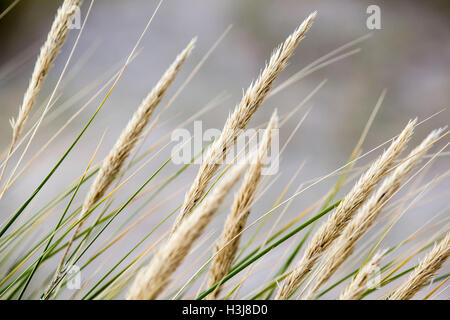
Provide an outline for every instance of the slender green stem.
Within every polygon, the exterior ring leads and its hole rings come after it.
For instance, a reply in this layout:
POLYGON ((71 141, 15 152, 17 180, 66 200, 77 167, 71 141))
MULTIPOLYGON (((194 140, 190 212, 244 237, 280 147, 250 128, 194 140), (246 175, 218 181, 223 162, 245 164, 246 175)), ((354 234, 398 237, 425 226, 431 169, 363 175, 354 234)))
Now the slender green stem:
POLYGON ((49 238, 45 247, 42 253, 30 274, 18 298, 20 300, 23 296, 33 276, 40 265, 57 231, 61 225, 73 201, 75 197, 78 192, 81 185, 91 164, 90 162, 82 178, 78 184, 77 184, 76 188, 71 197, 63 213, 57 223, 54 229, 54 231, 50 238, 49 238))
POLYGON ((216 289, 219 286, 223 284, 232 278, 253 263, 276 247, 284 242, 296 234, 315 221, 316 221, 339 205, 340 200, 327 208, 323 210, 318 214, 310 219, 306 222, 295 229, 274 243, 263 250, 258 254, 230 272, 219 282, 200 294, 196 299, 201 300, 216 289))
POLYGON ((95 112, 70 146, 49 173, 43 180, 21 207, 19 208, 13 216, 3 228, 0 232, 0 239, 4 234, 11 226, 22 213, 29 204, 44 186, 56 171, 72 150, 81 138, 101 109, 105 102, 111 91, 111 89, 105 98, 95 112))
MULTIPOLYGON (((83 251, 79 254, 77 258, 74 259, 73 264, 77 263, 79 260, 86 252, 104 231, 112 222, 118 215, 118 214, 122 212, 124 208, 130 204, 132 200, 136 197, 149 182, 152 181, 155 176, 169 163, 172 158, 171 157, 165 161, 150 177, 150 178, 145 181, 139 188, 120 208, 109 220, 94 237, 89 243, 83 251)), ((49 288, 48 293, 42 296, 44 299, 48 299, 53 291, 64 278, 68 270, 66 270, 63 275, 59 278, 51 288, 49 288)))

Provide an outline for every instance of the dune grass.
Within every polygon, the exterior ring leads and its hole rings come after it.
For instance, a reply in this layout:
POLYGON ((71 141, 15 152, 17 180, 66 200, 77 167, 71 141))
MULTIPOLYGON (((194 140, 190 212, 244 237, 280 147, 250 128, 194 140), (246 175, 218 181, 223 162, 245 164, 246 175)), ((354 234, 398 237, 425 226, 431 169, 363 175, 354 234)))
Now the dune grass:
MULTIPOLYGON (((16 120, 12 122, 12 139, 2 152, 0 182, 22 145, 28 143, 0 192, 14 191, 18 181, 25 181, 34 163, 61 132, 101 94, 103 98, 80 130, 60 153, 52 155, 55 160, 49 172, 38 173, 43 177, 30 194, 22 194, 16 211, 4 213, 0 227, 0 299, 144 299, 311 299, 332 298, 344 300, 370 298, 409 299, 424 295, 425 299, 438 298, 449 275, 441 270, 450 254, 448 207, 433 216, 429 223, 407 235, 394 246, 383 248, 383 241, 407 211, 429 203, 422 198, 449 176, 449 171, 423 183, 425 172, 448 148, 446 129, 435 130, 405 157, 402 151, 411 146, 410 139, 419 125, 436 118, 437 113, 422 121, 412 120, 393 137, 363 153, 362 147, 386 94, 384 89, 348 161, 327 174, 301 183, 291 192, 307 162, 302 160, 286 186, 277 186, 277 176, 262 176, 263 161, 269 154, 272 129, 286 130, 285 124, 301 116, 278 155, 278 161, 287 147, 296 149, 290 142, 312 109, 302 110, 327 81, 322 81, 295 107, 279 116, 275 111, 271 118, 253 128, 266 128, 265 135, 256 149, 240 163, 238 155, 229 163, 223 163, 242 130, 251 125, 250 120, 264 102, 310 74, 360 52, 355 46, 370 38, 370 34, 360 37, 318 58, 277 86, 276 79, 287 66, 287 62, 316 19, 316 12, 312 13, 273 52, 261 73, 250 85, 225 122, 221 134, 183 165, 173 168, 172 156, 163 156, 172 145, 170 132, 158 140, 152 140, 152 131, 167 124, 182 128, 219 105, 230 107, 224 94, 219 94, 202 109, 174 124, 175 114, 165 124, 161 119, 231 29, 226 29, 155 116, 156 110, 193 48, 194 40, 181 52, 135 111, 106 158, 96 161, 104 136, 100 138, 95 150, 80 150, 86 160, 84 169, 38 208, 34 206, 35 200, 58 173, 92 126, 138 51, 139 47, 163 1, 159 2, 125 61, 109 78, 102 76, 79 95, 91 99, 71 116, 67 107, 59 114, 51 107, 64 72, 58 81, 48 103, 34 124, 29 125, 31 112, 52 64, 67 38, 69 22, 82 1, 64 0, 39 55, 16 120), (49 123, 56 117, 66 117, 67 121, 35 155, 16 173, 40 124, 49 123), (294 208, 293 201, 318 184, 330 185, 328 193, 315 195, 307 208, 294 208), (82 274, 89 273, 76 291, 67 287, 78 276, 70 271, 75 264, 82 274), (203 160, 193 181, 187 185, 180 182, 198 159, 203 160), (254 205, 267 195, 275 199, 272 205, 262 211, 254 205), (205 235, 213 219, 220 229, 205 235), (141 235, 137 230, 150 222, 150 228, 141 235), (437 143, 445 143, 437 152, 430 152, 437 143), (134 178, 142 174, 146 178, 137 185, 134 178), (259 279, 259 285, 251 287, 249 279, 259 279), (284 214, 296 210, 290 219, 284 219, 284 214), (379 155, 374 161, 366 161, 369 155, 379 155), (181 266, 190 263, 184 274, 180 272, 181 266), (241 178, 242 182, 237 191, 233 188, 241 178), (177 197, 183 193, 186 197, 179 203, 177 197), (398 193, 408 187, 408 192, 398 193)), ((13 10, 18 1, 14 1, 0 17, 13 10)), ((296 150, 302 158, 309 150, 296 150)), ((449 192, 444 191, 438 195, 447 198, 449 192)))

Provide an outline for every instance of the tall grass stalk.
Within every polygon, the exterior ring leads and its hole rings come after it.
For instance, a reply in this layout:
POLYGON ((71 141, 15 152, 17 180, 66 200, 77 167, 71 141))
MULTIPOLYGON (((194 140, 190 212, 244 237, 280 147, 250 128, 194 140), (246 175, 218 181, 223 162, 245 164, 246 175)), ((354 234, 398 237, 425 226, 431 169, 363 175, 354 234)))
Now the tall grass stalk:
POLYGON ((246 91, 241 101, 236 107, 233 113, 229 116, 219 137, 209 149, 194 181, 189 191, 186 195, 180 213, 175 222, 172 229, 172 233, 174 232, 181 221, 190 213, 204 193, 212 177, 226 156, 226 151, 233 145, 239 131, 245 128, 252 116, 260 106, 270 90, 275 80, 285 67, 289 58, 293 53, 295 48, 304 37, 311 25, 317 13, 313 13, 275 50, 265 68, 259 77, 246 91))

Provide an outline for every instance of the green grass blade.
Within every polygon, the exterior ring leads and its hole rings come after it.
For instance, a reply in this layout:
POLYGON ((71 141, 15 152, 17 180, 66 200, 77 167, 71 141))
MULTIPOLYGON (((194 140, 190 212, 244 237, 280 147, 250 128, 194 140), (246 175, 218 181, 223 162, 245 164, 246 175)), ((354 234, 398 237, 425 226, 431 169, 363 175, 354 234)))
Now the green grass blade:
POLYGON ((263 250, 258 254, 232 271, 219 282, 200 294, 196 299, 201 300, 218 287, 232 278, 237 274, 243 270, 276 247, 284 242, 296 234, 315 221, 316 221, 339 205, 340 200, 335 203, 308 220, 308 221, 296 228, 292 231, 274 243, 263 250))

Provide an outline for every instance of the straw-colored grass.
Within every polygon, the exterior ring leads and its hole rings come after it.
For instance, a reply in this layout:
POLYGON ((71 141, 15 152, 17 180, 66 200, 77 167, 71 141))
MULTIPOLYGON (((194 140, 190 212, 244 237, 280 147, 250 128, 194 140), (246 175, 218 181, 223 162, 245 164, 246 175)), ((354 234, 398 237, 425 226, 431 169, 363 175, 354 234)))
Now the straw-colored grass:
POLYGON ((138 108, 135 112, 113 147, 107 156, 103 161, 99 171, 83 203, 79 218, 79 222, 64 253, 60 263, 60 269, 71 247, 72 242, 74 241, 83 224, 85 215, 92 209, 95 204, 105 193, 108 188, 114 180, 139 139, 143 130, 149 122, 152 114, 164 95, 164 94, 177 75, 193 48, 196 40, 194 38, 181 53, 176 58, 157 83, 143 100, 138 108))
POLYGON ((408 279, 401 284, 389 298, 391 300, 408 300, 414 297, 420 289, 422 289, 426 284, 441 267, 450 255, 450 233, 447 233, 445 237, 437 244, 434 247, 420 262, 408 279))
POLYGON ((343 229, 352 218, 355 213, 368 197, 372 191, 404 148, 412 133, 416 120, 410 122, 384 153, 376 160, 362 177, 358 181, 352 189, 344 198, 336 210, 320 228, 315 233, 302 257, 288 278, 283 283, 277 294, 276 299, 286 299, 310 271, 321 254, 332 244, 335 239, 339 237, 343 229))
POLYGON ((13 144, 14 146, 22 131, 24 125, 30 114, 35 102, 36 98, 39 93, 46 78, 53 62, 60 50, 66 40, 70 24, 76 11, 80 6, 83 0, 64 0, 63 5, 59 8, 46 40, 44 44, 41 48, 40 53, 37 60, 27 89, 24 96, 17 118, 10 121, 13 128, 12 146, 13 144))
POLYGON ((82 4, 82 0, 65 0, 58 10, 46 40, 40 51, 28 86, 23 98, 23 101, 19 109, 19 112, 16 118, 9 120, 13 129, 12 138, 6 160, 3 166, 0 176, 0 181, 3 176, 9 157, 13 150, 23 130, 23 128, 31 112, 37 97, 46 79, 52 64, 58 54, 66 39, 71 22, 76 12, 82 4))
MULTIPOLYGON (((278 118, 276 110, 272 116, 267 127, 257 153, 252 162, 240 188, 235 195, 231 210, 225 222, 222 234, 216 244, 213 256, 214 257, 209 271, 208 282, 210 286, 220 281, 228 272, 235 258, 239 245, 241 234, 245 226, 256 192, 261 176, 261 172, 264 164, 264 160, 270 147, 272 131, 277 128, 278 118)), ((220 293, 220 286, 213 293, 208 296, 208 299, 214 299, 220 293)))
POLYGON ((287 65, 287 61, 292 54, 297 46, 311 26, 316 15, 315 11, 307 18, 302 23, 273 53, 268 63, 257 80, 252 83, 246 91, 242 98, 241 102, 237 105, 234 111, 227 119, 220 135, 214 142, 207 152, 191 187, 186 196, 177 218, 172 228, 172 232, 176 229, 179 224, 191 211, 196 205, 203 195, 210 181, 220 165, 226 157, 227 151, 233 144, 240 130, 244 129, 265 98, 272 87, 275 80, 287 65))
MULTIPOLYGON (((308 75, 363 51, 352 46, 368 39, 369 35, 353 40, 310 63, 272 90, 277 78, 286 67, 296 48, 310 28, 317 13, 312 13, 273 52, 257 79, 251 83, 225 121, 222 131, 214 141, 174 170, 171 156, 165 157, 173 132, 167 132, 154 142, 150 136, 155 129, 163 130, 177 120, 180 129, 224 102, 220 94, 201 110, 190 111, 185 119, 177 119, 184 109, 162 118, 192 80, 229 31, 229 26, 191 71, 164 107, 154 114, 194 47, 195 37, 175 59, 138 107, 105 158, 94 164, 103 136, 92 154, 80 145, 102 109, 131 63, 163 1, 159 2, 121 68, 104 85, 95 80, 60 107, 55 95, 65 87, 59 86, 94 5, 91 1, 76 41, 47 105, 33 128, 26 133, 25 129, 53 62, 65 42, 71 20, 81 5, 82 0, 64 0, 56 15, 47 38, 41 49, 17 116, 12 123, 12 138, 3 150, 0 182, 9 162, 25 141, 26 146, 2 190, 0 201, 20 201, 17 211, 5 214, 0 226, 0 299, 111 299, 123 297, 130 300, 165 299, 291 299, 317 299, 323 297, 347 300, 369 298, 411 299, 423 293, 425 298, 438 298, 447 288, 441 288, 449 277, 448 270, 439 271, 450 254, 448 206, 435 214, 426 207, 433 201, 447 199, 449 192, 440 185, 450 174, 449 170, 428 181, 428 169, 441 157, 446 157, 448 131, 434 130, 404 158, 399 158, 417 127, 443 113, 438 112, 419 122, 411 120, 398 135, 363 153, 365 141, 386 94, 384 90, 348 162, 330 173, 301 182, 293 193, 291 189, 307 168, 308 150, 299 150, 292 140, 312 109, 301 110, 325 84, 325 79, 295 107, 278 116, 276 109, 267 123, 255 124, 254 129, 267 129, 248 155, 246 145, 231 163, 224 164, 239 138, 262 103, 308 75), (54 164, 29 194, 22 194, 18 181, 25 183, 38 158, 75 119, 79 119, 108 87, 104 97, 78 133, 64 149, 59 147, 54 164), (417 207, 431 222, 405 236, 393 244, 382 243, 399 220, 406 221, 405 213, 417 207), (65 117, 73 109, 77 110, 23 167, 20 162, 26 156, 41 123, 51 126, 54 119, 65 117), (79 152, 77 159, 85 156, 87 166, 80 172, 72 172, 77 178, 61 190, 47 191, 49 182, 65 176, 60 174, 72 152, 79 152), (267 160, 281 161, 289 144, 301 164, 293 175, 282 161, 277 175, 263 175, 267 160), (277 154, 275 136, 284 140, 285 126, 298 114, 300 119, 277 154), (194 179, 175 184, 200 158, 201 162, 194 179), (313 186, 329 183, 330 178, 337 180, 325 193, 314 192, 313 186), (82 282, 78 288, 69 288, 78 275, 73 273, 72 266, 80 268, 82 282), (280 175, 290 175, 282 187, 276 184, 280 175), (15 191, 13 198, 1 199, 6 190, 15 191), (424 257, 417 265, 408 266, 422 252, 424 257), (436 153, 428 154, 432 146, 443 142, 436 153), (297 206, 294 202, 300 197, 308 203, 297 206), (242 176, 242 182, 231 197, 233 189, 242 176), (340 274, 338 270, 344 274, 334 283, 328 283, 340 274), (374 156, 375 161, 366 161, 369 154, 374 156), (417 166, 422 159, 428 159, 423 166, 417 166), (87 103, 80 107, 78 103, 85 98, 87 103), (274 130, 284 131, 279 135, 272 135, 274 130)), ((0 15, 0 19, 19 7, 15 1, 0 15)), ((303 140, 315 132, 301 132, 303 140)), ((205 93, 211 91, 207 83, 203 84, 205 93)))
POLYGON ((347 258, 351 255, 358 240, 364 235, 374 222, 379 215, 384 206, 389 200, 397 192, 408 175, 422 158, 430 147, 433 141, 437 139, 442 130, 433 130, 421 144, 412 151, 383 182, 379 188, 362 207, 357 214, 348 224, 344 229, 339 237, 326 253, 323 258, 324 262, 311 290, 306 298, 311 300, 318 290, 335 272, 347 258))
POLYGON ((359 299, 364 292, 369 288, 371 279, 376 273, 380 271, 380 263, 382 258, 384 254, 384 251, 381 251, 374 254, 370 261, 365 264, 358 272, 356 276, 352 279, 350 283, 342 293, 339 297, 339 300, 355 300, 359 299))
POLYGON ((209 223, 222 202, 233 186, 238 180, 247 166, 247 162, 243 162, 236 165, 215 188, 213 193, 205 199, 201 206, 188 218, 182 222, 180 226, 170 238, 166 244, 158 250, 157 254, 153 258, 149 266, 140 271, 127 295, 127 299, 135 299, 142 300, 155 299, 168 283, 172 274, 186 257, 192 245, 209 223))

